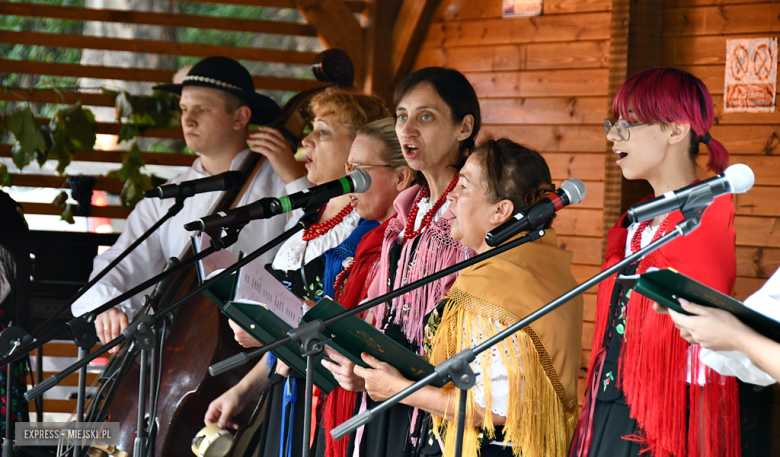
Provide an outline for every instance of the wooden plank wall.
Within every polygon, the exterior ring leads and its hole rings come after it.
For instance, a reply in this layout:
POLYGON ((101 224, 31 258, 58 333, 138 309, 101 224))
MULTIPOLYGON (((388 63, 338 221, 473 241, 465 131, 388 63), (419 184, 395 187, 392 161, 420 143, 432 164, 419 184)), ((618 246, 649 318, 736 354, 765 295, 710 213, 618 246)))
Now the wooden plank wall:
MULTIPOLYGON (((540 151, 550 166, 555 183, 559 184, 569 178, 580 178, 588 188, 584 202, 559 213, 554 224, 562 246, 574 252, 574 273, 579 281, 586 279, 599 271, 602 258, 605 136, 602 125, 608 103, 610 16, 611 0, 545 0, 542 17, 501 19, 501 0, 442 0, 435 14, 414 66, 415 69, 436 65, 451 67, 463 72, 474 85, 481 102, 484 135, 505 136, 540 151)), ((585 295, 585 319, 583 331, 583 377, 589 358, 595 312, 595 291, 585 295)), ((580 399, 584 388, 581 380, 580 399)))
MULTIPOLYGON (((759 288, 763 283, 780 265, 780 156, 776 155, 780 134, 780 113, 723 113, 723 103, 726 51, 727 39, 762 37, 777 37, 780 30, 780 2, 732 0, 665 0, 664 5, 662 48, 664 64, 684 68, 703 80, 715 99, 716 124, 711 131, 712 137, 723 143, 730 154, 730 163, 745 163, 753 169, 756 175, 756 186, 746 194, 735 196, 737 239, 738 278, 733 295, 742 300, 759 288)), ((706 148, 702 147, 699 161, 703 168, 706 163, 706 148)), ((702 169, 702 176, 710 176, 702 169)))
MULTIPOLYGON (((712 137, 723 143, 730 154, 730 163, 745 163, 753 169, 756 177, 755 186, 749 192, 734 197, 736 213, 735 223, 737 234, 737 281, 732 295, 742 300, 758 289, 771 274, 780 267, 780 180, 780 112, 766 113, 723 113, 723 101, 727 40, 741 38, 776 37, 780 34, 780 2, 759 0, 664 0, 662 43, 662 64, 683 68, 696 75, 704 81, 714 98, 716 121, 711 131, 712 137)), ((770 394, 764 393, 763 398, 766 416, 760 419, 762 423, 771 422, 771 448, 766 455, 780 455, 780 388, 776 384, 770 394)), ((706 162, 706 148, 701 147, 699 163, 703 169, 706 162)), ((712 175, 702 170, 701 177, 712 175)))

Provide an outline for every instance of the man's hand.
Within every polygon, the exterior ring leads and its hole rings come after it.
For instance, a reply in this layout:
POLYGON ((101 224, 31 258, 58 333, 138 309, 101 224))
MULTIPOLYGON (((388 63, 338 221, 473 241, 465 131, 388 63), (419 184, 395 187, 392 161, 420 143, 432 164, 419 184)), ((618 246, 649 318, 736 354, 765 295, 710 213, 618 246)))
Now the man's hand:
POLYGON ((304 164, 296 160, 294 156, 294 152, 286 139, 279 130, 270 127, 260 126, 256 132, 250 132, 248 136, 247 143, 251 151, 261 154, 267 158, 276 173, 286 185, 306 175, 306 170, 304 164))
POLYGON ((234 338, 241 346, 247 348, 260 347, 263 345, 253 337, 232 320, 229 320, 229 324, 231 328, 234 332, 234 338))
MULTIPOLYGON (((101 344, 105 344, 118 337, 124 329, 129 326, 127 314, 115 308, 112 308, 107 311, 98 315, 95 321, 96 331, 101 344)), ((119 350, 118 346, 111 349, 110 353, 115 353, 119 350)))
POLYGON ((209 425, 216 422, 220 428, 224 429, 227 427, 238 429, 240 425, 232 420, 234 417, 242 412, 246 404, 243 390, 237 385, 227 391, 215 400, 211 402, 205 415, 204 420, 205 424, 209 425))

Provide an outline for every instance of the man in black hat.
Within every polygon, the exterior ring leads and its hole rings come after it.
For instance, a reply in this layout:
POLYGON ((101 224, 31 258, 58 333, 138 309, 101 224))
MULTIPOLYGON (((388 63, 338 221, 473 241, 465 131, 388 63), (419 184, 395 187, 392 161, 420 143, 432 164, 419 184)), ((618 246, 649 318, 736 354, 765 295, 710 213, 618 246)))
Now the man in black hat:
MULTIPOLYGON (((268 124, 279 115, 280 109, 273 100, 255 92, 252 77, 240 63, 225 57, 208 57, 194 66, 180 84, 161 85, 154 88, 180 95, 181 123, 187 147, 200 155, 188 170, 168 182, 175 183, 201 178, 240 168, 253 152, 263 154, 266 158, 254 176, 248 188, 237 204, 244 205, 263 197, 284 195, 300 191, 311 185, 305 177, 305 168, 295 160, 291 146, 277 129, 265 127, 250 136, 247 130, 249 124, 268 124)), ((97 307, 147 279, 161 270, 171 256, 180 257, 189 246, 189 233, 182 228, 185 223, 213 213, 222 192, 197 194, 186 200, 183 210, 168 221, 111 272, 73 304, 72 311, 76 317, 97 307)), ((149 227, 162 217, 173 204, 173 200, 143 199, 128 218, 126 229, 112 248, 95 258, 92 276, 96 275, 149 227)), ((242 231, 238 241, 229 250, 233 252, 251 252, 296 223, 300 213, 287 218, 281 217, 251 222, 242 231)), ((100 341, 105 343, 118 336, 141 308, 143 295, 150 293, 151 288, 97 317, 95 323, 100 341)), ((276 252, 275 248, 259 258, 262 264, 271 262, 276 252)))

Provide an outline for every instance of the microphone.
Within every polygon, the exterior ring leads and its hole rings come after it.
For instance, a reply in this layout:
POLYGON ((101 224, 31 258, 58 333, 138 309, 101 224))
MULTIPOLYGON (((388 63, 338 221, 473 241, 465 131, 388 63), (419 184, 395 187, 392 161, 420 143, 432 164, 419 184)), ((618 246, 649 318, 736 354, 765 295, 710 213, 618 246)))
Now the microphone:
POLYGON ((224 211, 185 224, 184 228, 189 231, 210 231, 215 229, 226 228, 236 224, 244 224, 257 219, 266 219, 279 214, 287 213, 299 208, 304 208, 324 203, 332 198, 351 193, 363 193, 371 186, 371 176, 364 170, 357 169, 347 176, 333 181, 280 198, 266 197, 247 205, 224 211))
POLYGON ((713 198, 727 193, 738 194, 747 192, 753 186, 755 178, 752 170, 746 164, 736 164, 727 168, 722 174, 677 190, 668 192, 661 196, 628 209, 628 215, 632 222, 642 222, 682 208, 687 204, 690 197, 694 196, 698 198, 704 196, 707 204, 711 203, 713 198))
POLYGON ((550 194, 532 206, 525 212, 519 212, 507 221, 489 232, 485 238, 487 245, 493 247, 500 245, 520 232, 532 230, 544 224, 552 217, 554 213, 566 206, 579 203, 584 199, 586 192, 585 186, 580 179, 568 179, 562 183, 558 190, 550 194))
POLYGON ((239 171, 229 171, 214 176, 182 182, 178 184, 171 184, 160 186, 150 190, 144 191, 144 196, 150 198, 154 197, 162 199, 173 198, 186 198, 196 194, 215 191, 232 190, 243 186, 245 179, 243 173, 239 171))

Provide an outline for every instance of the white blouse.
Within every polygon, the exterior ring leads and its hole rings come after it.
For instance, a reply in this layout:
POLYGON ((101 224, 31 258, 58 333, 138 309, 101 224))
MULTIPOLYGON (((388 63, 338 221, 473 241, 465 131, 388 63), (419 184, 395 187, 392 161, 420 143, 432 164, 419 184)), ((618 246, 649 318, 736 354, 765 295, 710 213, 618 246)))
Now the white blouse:
POLYGON ((272 263, 272 269, 284 271, 298 270, 327 251, 340 245, 349 237, 358 225, 360 219, 356 208, 338 224, 324 234, 308 242, 303 240, 303 232, 298 232, 281 246, 272 263))

